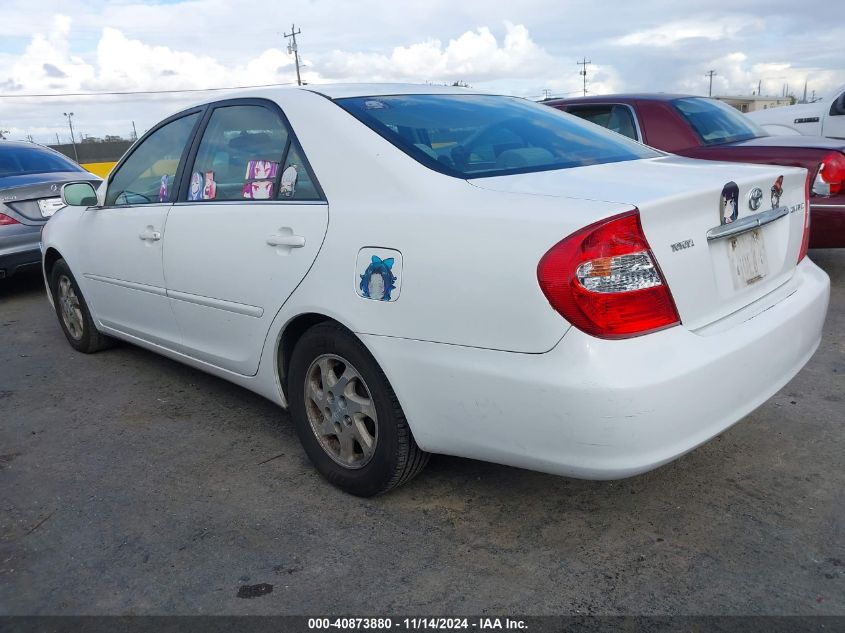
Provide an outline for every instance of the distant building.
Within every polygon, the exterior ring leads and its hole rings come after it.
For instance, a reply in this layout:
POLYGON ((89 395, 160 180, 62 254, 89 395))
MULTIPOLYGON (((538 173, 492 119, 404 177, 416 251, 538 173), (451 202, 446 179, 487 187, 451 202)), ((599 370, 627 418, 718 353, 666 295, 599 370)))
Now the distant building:
POLYGON ((714 98, 724 102, 732 106, 743 113, 756 111, 791 105, 795 102, 792 97, 780 97, 756 96, 715 96, 714 98))

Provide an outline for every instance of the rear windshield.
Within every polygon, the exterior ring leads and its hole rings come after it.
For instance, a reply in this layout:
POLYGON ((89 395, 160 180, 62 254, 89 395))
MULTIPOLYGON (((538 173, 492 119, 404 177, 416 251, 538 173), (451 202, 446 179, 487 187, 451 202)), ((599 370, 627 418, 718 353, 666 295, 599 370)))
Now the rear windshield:
POLYGON ((84 171, 76 163, 55 152, 41 148, 37 146, 27 147, 16 146, 12 147, 4 147, 0 142, 0 177, 18 175, 55 172, 84 171))
POLYGON ((644 146, 552 108, 515 97, 479 95, 402 95, 337 99, 336 103, 419 162, 435 170, 460 178, 486 177, 574 167, 655 157, 660 154, 644 146))
POLYGON ((691 126, 705 145, 712 145, 740 141, 768 135, 764 130, 750 119, 728 104, 713 99, 697 98, 686 98, 673 101, 674 107, 691 126))

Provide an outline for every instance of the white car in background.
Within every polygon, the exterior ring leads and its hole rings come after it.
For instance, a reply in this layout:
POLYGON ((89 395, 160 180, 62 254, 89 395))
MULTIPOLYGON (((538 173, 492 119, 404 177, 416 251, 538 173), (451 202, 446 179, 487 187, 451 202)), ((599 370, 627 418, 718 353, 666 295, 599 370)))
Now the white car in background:
POLYGON ((842 86, 828 97, 813 103, 803 104, 773 108, 753 112, 746 115, 772 135, 795 134, 814 136, 823 136, 841 139, 845 139, 845 86, 842 86))
POLYGON ((829 278, 807 258, 807 175, 804 169, 695 161, 663 154, 571 116, 519 98, 474 93, 458 88, 406 85, 327 85, 255 91, 188 109, 160 123, 137 142, 96 192, 87 183, 64 186, 65 208, 50 221, 43 234, 44 271, 61 326, 71 345, 84 353, 102 349, 113 336, 235 382, 288 408, 306 452, 325 478, 356 495, 376 495, 406 481, 420 471, 433 451, 585 478, 620 478, 652 469, 692 449, 735 423, 781 388, 807 362, 819 343, 829 295, 829 278), (768 204, 773 183, 780 183, 777 203, 768 204))

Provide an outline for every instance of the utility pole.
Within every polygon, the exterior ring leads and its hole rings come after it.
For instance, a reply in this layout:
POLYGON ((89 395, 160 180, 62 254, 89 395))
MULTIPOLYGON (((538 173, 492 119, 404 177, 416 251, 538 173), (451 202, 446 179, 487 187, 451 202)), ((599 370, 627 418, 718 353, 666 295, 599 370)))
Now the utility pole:
POLYGON ((78 157, 73 128, 72 122, 72 118, 75 114, 72 112, 66 112, 62 114, 67 117, 70 130, 71 137, 74 153, 75 160, 77 163, 79 162, 78 157))
POLYGON ((591 64, 591 61, 586 60, 585 56, 582 61, 578 62, 577 61, 577 65, 584 67, 578 72, 583 78, 583 95, 586 96, 587 92, 586 83, 587 85, 587 65, 591 64))
POLYGON ((713 76, 717 74, 715 70, 710 69, 704 76, 709 77, 709 89, 708 96, 712 96, 712 82, 713 76))
POLYGON ((802 103, 807 103, 807 81, 805 78, 802 103))
POLYGON ((761 90, 762 80, 758 80, 758 84, 757 95, 760 96, 761 96, 761 90))
POLYGON ((551 93, 550 89, 546 88, 547 89, 543 89, 543 100, 547 100, 551 98, 551 93))
POLYGON ((56 137, 56 141, 57 145, 61 145, 61 144, 58 133, 57 132, 55 133, 56 137))
POLYGON ((294 24, 292 24, 291 34, 284 33, 284 38, 291 38, 291 42, 288 43, 287 49, 289 54, 293 53, 295 57, 295 61, 297 78, 297 84, 301 86, 302 84, 300 74, 300 64, 296 39, 296 35, 300 34, 302 30, 296 30, 294 24))
POLYGON ((132 140, 134 141, 138 139, 137 131, 136 128, 134 120, 132 120, 133 138, 132 140))

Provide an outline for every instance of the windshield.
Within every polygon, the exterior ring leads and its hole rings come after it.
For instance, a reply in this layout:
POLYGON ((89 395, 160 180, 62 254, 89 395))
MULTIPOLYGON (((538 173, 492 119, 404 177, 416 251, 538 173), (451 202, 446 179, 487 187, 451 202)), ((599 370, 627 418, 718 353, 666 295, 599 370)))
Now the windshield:
POLYGON ((55 172, 83 171, 78 165, 61 155, 50 150, 45 149, 35 145, 31 147, 11 146, 4 147, 0 142, 0 177, 18 175, 33 174, 55 172))
POLYGON ((686 120, 694 130, 705 145, 712 145, 740 141, 768 135, 762 128, 730 105, 716 100, 703 98, 678 99, 672 102, 676 109, 686 120))
POLYGON ((549 107, 514 97, 478 95, 402 95, 337 99, 336 103, 389 141, 427 167, 455 177, 469 178, 548 170, 656 157, 660 154, 640 144, 549 107))

